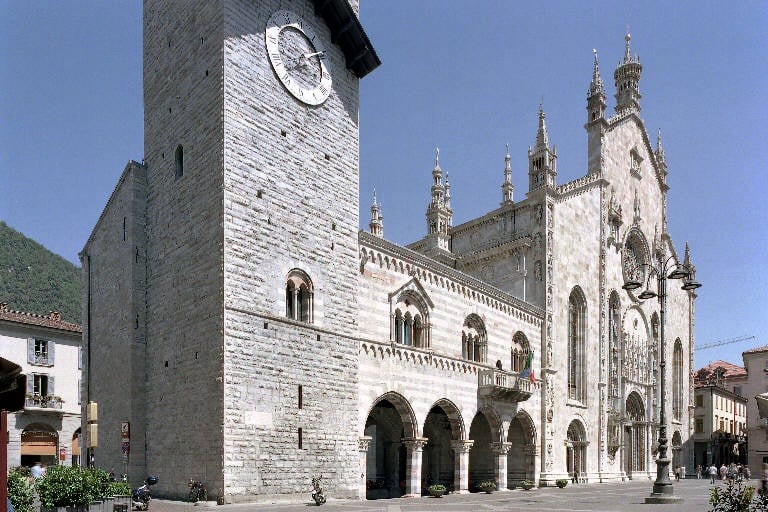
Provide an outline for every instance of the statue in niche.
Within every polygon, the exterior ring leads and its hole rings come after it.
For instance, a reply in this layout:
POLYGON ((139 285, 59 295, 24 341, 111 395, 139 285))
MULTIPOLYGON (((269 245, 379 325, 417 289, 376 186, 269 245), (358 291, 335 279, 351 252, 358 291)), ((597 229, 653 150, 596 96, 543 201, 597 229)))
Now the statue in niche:
POLYGON ((535 280, 539 282, 543 281, 542 280, 542 265, 540 259, 535 262, 534 268, 534 272, 535 280))

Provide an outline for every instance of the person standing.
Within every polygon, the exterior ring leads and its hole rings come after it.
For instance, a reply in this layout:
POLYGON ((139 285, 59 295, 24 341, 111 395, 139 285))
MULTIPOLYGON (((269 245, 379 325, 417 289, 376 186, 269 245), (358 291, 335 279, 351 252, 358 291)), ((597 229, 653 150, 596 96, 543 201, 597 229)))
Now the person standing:
POLYGON ((38 479, 43 475, 44 471, 44 470, 39 461, 37 461, 31 468, 30 470, 31 474, 34 479, 38 479))
POLYGON ((713 463, 709 466, 708 471, 711 480, 711 484, 714 484, 718 471, 717 467, 713 463))
POLYGON ((750 480, 751 478, 751 471, 749 467, 750 466, 744 466, 744 476, 745 480, 750 480))
POLYGON ((720 468, 720 479, 723 480, 725 479, 727 471, 727 467, 723 462, 720 468))
POLYGON ((702 467, 700 464, 696 466, 696 475, 697 479, 701 479, 702 477, 702 467))

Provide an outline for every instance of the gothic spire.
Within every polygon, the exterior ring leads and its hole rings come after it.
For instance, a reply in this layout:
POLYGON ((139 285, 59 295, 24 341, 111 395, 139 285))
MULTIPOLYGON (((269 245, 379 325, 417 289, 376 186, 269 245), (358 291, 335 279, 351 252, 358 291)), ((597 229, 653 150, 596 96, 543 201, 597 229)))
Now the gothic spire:
POLYGON ((514 202, 513 201, 514 187, 512 183, 511 172, 511 159, 509 151, 509 144, 506 144, 505 164, 504 175, 504 181, 501 187, 502 189, 502 205, 514 202))
POLYGON ((378 237, 383 237, 383 218, 380 207, 377 202, 375 187, 374 186, 373 193, 373 202, 371 206, 371 217, 369 225, 370 233, 378 237))
POLYGON ((590 84, 588 97, 591 97, 595 95, 604 93, 604 83, 600 75, 598 59, 597 50, 593 49, 594 58, 593 69, 593 73, 592 80, 590 84))
POLYGON ((538 127, 534 149, 534 151, 538 151, 542 149, 549 149, 549 139, 546 127, 545 120, 546 115, 543 108, 543 101, 542 101, 539 108, 538 123, 538 127))
POLYGON ((442 206, 444 202, 444 188, 442 182, 442 170, 439 163, 439 148, 435 147, 435 165, 432 171, 433 180, 433 184, 431 188, 432 199, 431 201, 433 206, 442 206))

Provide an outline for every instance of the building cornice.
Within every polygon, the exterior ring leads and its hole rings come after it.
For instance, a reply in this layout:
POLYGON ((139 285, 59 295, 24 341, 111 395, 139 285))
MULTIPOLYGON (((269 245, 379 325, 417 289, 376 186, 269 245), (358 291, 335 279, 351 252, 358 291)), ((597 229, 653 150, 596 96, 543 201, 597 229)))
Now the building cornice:
POLYGON ((544 310, 534 305, 524 301, 488 284, 464 273, 427 257, 420 253, 393 243, 364 231, 359 231, 359 242, 362 246, 388 254, 413 263, 434 274, 448 278, 459 284, 482 293, 495 300, 516 308, 541 320, 544 320, 544 310))

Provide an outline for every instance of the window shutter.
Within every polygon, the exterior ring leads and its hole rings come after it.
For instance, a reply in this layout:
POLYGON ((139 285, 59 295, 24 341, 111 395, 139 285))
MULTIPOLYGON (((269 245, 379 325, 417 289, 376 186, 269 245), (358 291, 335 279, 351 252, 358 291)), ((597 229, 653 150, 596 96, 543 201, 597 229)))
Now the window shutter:
POLYGON ((28 358, 27 360, 28 364, 34 364, 35 362, 35 339, 33 338, 28 338, 27 343, 27 352, 28 358))
POLYGON ((48 363, 49 367, 54 365, 55 357, 55 342, 51 340, 50 339, 47 343, 47 348, 48 353, 47 355, 48 359, 48 363))
POLYGON ((34 386, 35 374, 31 373, 27 375, 26 385, 27 389, 26 390, 28 394, 34 394, 34 386))
POLYGON ((81 404, 81 379, 78 379, 77 384, 77 403, 80 404, 81 404))
POLYGON ((83 354, 82 347, 78 347, 78 369, 82 369, 82 362, 83 354))
POLYGON ((55 395, 54 382, 54 376, 48 376, 48 386, 47 393, 50 397, 51 396, 55 395))

